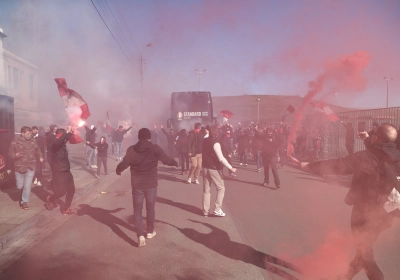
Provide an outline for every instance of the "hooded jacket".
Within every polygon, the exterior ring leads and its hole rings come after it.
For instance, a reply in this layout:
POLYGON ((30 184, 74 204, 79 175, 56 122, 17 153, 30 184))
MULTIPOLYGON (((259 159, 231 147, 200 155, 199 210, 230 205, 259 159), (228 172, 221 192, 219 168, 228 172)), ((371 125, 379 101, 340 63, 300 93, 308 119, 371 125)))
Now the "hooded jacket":
POLYGON ((66 143, 67 143, 72 134, 73 133, 68 133, 64 132, 59 138, 55 137, 52 142, 51 147, 52 157, 51 155, 51 160, 50 164, 53 172, 59 172, 70 171, 70 165, 66 143))
POLYGON ((129 167, 131 172, 131 184, 132 188, 153 188, 158 186, 157 171, 158 161, 161 161, 164 165, 174 166, 178 165, 176 161, 167 156, 164 152, 158 145, 154 144, 147 140, 140 140, 134 145, 129 147, 124 158, 118 165, 115 172, 120 175, 122 171, 129 167))

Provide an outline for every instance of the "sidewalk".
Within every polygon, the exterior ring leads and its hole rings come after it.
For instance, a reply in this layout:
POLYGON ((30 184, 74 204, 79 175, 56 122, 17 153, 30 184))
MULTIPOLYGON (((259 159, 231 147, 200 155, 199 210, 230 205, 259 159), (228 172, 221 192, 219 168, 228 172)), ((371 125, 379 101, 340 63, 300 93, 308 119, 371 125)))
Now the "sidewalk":
MULTIPOLYGON (((51 189, 46 188, 50 175, 50 171, 44 171, 42 186, 38 186, 32 185, 31 193, 28 205, 30 210, 23 210, 19 207, 20 191, 14 186, 0 189, 0 249, 2 250, 17 240, 31 228, 37 228, 44 219, 48 222, 58 218, 65 217, 61 215, 59 206, 52 211, 46 210, 46 197, 52 193, 51 189)), ((102 166, 100 179, 95 178, 96 170, 84 167, 86 162, 83 144, 76 145, 68 145, 71 167, 71 171, 74 177, 76 191, 71 209, 73 209, 78 200, 87 199, 93 199, 106 187, 119 178, 114 172, 118 162, 110 155, 108 159, 108 172, 109 176, 104 176, 104 170, 102 166)), ((64 200, 64 197, 60 200, 64 200)))

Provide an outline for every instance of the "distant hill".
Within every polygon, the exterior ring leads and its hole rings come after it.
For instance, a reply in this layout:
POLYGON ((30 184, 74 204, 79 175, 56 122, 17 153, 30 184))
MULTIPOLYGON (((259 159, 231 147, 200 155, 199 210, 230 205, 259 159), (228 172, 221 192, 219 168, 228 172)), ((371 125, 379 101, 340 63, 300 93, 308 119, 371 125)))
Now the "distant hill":
MULTIPOLYGON (((257 99, 260 99, 259 103, 259 117, 261 123, 279 121, 285 112, 288 105, 292 105, 297 110, 304 98, 297 96, 264 95, 243 95, 241 96, 212 96, 213 104, 214 116, 219 116, 219 112, 222 110, 230 110, 233 114, 230 120, 231 123, 257 121, 257 113, 258 105, 257 99)), ((358 110, 353 108, 347 108, 326 103, 335 113, 358 110)), ((305 115, 313 113, 315 111, 312 105, 307 105, 304 111, 305 115)), ((286 121, 291 122, 293 119, 293 114, 287 117, 286 121)))

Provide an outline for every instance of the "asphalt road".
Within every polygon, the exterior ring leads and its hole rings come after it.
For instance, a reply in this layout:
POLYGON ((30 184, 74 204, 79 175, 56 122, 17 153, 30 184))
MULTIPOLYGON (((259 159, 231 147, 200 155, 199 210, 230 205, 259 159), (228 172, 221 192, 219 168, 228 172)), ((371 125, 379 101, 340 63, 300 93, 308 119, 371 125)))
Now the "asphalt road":
MULTIPOLYGON (((342 202, 347 192, 346 187, 332 180, 328 183, 319 178, 290 167, 280 168, 281 188, 276 190, 273 183, 266 187, 261 186, 264 174, 256 172, 254 166, 239 167, 236 179, 225 181, 226 189, 223 207, 227 217, 201 217, 201 202, 202 186, 184 184, 185 176, 179 175, 179 170, 160 165, 159 184, 156 211, 156 236, 148 241, 145 247, 138 248, 132 220, 132 206, 129 171, 125 171, 122 177, 89 204, 74 205, 78 213, 52 232, 0 275, 0 279, 189 279, 330 279, 344 269, 354 253, 352 245, 349 222, 351 209, 342 202)), ((400 224, 397 220, 393 227, 382 235, 375 247, 376 258, 387 279, 399 279, 400 247, 400 224)), ((362 271, 354 280, 368 279, 362 271)), ((213 190, 212 202, 216 196, 213 190)))

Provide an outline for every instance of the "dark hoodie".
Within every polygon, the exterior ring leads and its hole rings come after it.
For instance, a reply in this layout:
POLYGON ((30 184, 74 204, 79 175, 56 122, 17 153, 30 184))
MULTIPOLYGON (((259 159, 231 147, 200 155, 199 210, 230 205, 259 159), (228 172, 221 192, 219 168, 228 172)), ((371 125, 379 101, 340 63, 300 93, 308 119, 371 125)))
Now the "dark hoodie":
POLYGON ((147 140, 140 140, 134 145, 129 147, 124 158, 118 165, 115 172, 120 175, 122 171, 129 167, 131 171, 131 184, 132 188, 153 188, 158 186, 157 171, 158 161, 161 161, 164 165, 174 166, 178 165, 176 161, 167 156, 164 152, 158 145, 154 144, 147 140))
POLYGON ((330 160, 322 161, 318 161, 310 164, 310 168, 316 173, 329 175, 330 174, 353 174, 350 191, 354 199, 354 203, 361 202, 376 202, 380 196, 388 195, 386 190, 379 189, 378 177, 380 163, 385 162, 388 164, 393 164, 396 170, 400 170, 400 151, 397 150, 394 143, 382 143, 372 146, 369 143, 367 138, 366 143, 367 150, 357 152, 346 157, 330 160))

